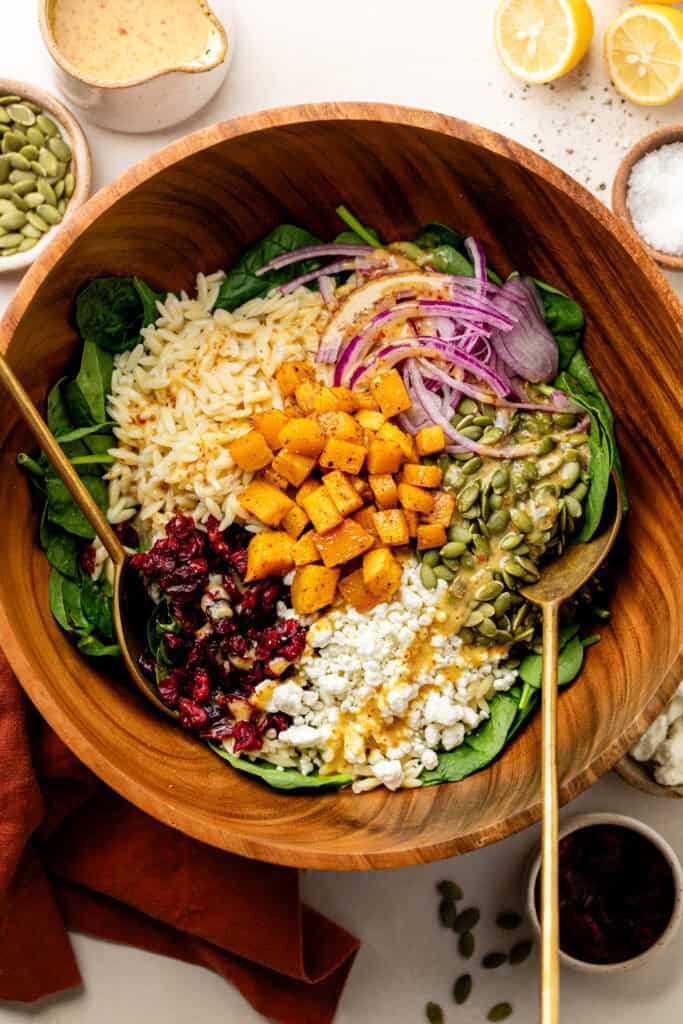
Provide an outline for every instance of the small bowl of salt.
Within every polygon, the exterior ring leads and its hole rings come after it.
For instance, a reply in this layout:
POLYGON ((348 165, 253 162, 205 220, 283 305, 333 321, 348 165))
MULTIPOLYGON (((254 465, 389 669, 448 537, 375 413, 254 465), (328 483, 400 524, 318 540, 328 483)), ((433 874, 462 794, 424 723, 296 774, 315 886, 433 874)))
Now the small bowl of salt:
POLYGON ((613 211, 636 233, 651 256, 662 266, 671 270, 683 271, 683 125, 661 128, 643 139, 629 151, 622 162, 614 182, 612 198, 613 211))

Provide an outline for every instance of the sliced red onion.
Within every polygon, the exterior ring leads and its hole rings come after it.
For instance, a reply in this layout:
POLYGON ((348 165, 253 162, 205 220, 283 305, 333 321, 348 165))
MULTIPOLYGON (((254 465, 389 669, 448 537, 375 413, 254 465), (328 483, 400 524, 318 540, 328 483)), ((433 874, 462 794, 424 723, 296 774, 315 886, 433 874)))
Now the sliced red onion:
POLYGON ((541 314, 540 300, 532 280, 515 277, 508 280, 498 293, 496 304, 517 322, 512 330, 495 332, 491 340, 498 355, 509 369, 524 379, 535 383, 550 380, 557 375, 559 367, 559 355, 557 345, 541 314), (520 308, 520 300, 525 300, 525 309, 520 308))
POLYGON ((363 245, 348 245, 331 243, 326 245, 308 246, 278 256, 256 271, 256 276, 260 276, 270 271, 275 270, 312 258, 329 256, 334 257, 348 257, 365 256, 374 251, 372 247, 363 245))
POLYGON ((479 294, 483 296, 486 292, 487 276, 485 251, 481 241, 472 237, 468 237, 464 243, 467 252, 473 264, 475 280, 479 283, 479 294))
POLYGON ((353 389, 364 376, 369 373, 381 360, 386 368, 393 367, 403 360, 413 357, 440 358, 442 354, 435 348, 420 345, 411 340, 386 346, 375 353, 370 361, 357 366, 350 375, 349 382, 349 387, 353 389))
MULTIPOLYGON (((333 304, 335 297, 335 283, 333 278, 324 273, 319 279, 319 289, 323 301, 328 308, 333 304)), ((320 351, 315 360, 322 362, 334 361, 336 358, 336 352, 331 360, 320 358, 320 351)))
POLYGON ((357 265, 352 261, 338 261, 327 265, 323 268, 311 271, 309 273, 302 275, 283 285, 277 288, 284 296, 296 290, 299 286, 305 285, 313 281, 332 276, 338 273, 355 270, 357 265))
POLYGON ((510 393, 510 386, 508 381, 490 369, 488 365, 475 357, 452 344, 443 342, 438 339, 420 336, 417 340, 423 345, 435 348, 444 354, 447 360, 452 362, 486 383, 500 397, 504 397, 510 393))

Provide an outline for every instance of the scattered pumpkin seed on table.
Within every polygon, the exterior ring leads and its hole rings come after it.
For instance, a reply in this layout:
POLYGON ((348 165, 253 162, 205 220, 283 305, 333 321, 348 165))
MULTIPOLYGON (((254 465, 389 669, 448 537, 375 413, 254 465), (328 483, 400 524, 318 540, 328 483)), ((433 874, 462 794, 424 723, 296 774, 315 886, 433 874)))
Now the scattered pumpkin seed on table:
POLYGON ((516 966, 526 961, 532 952, 533 946, 533 942, 530 940, 522 940, 513 947, 509 955, 509 961, 511 965, 516 966))
POLYGON ((522 918, 520 914, 514 911, 504 911, 499 914, 496 920, 497 925, 504 930, 514 930, 521 926, 522 918))
POLYGON ((468 931, 461 934, 459 938, 458 947, 459 953, 463 958, 468 959, 473 955, 475 947, 475 941, 474 934, 468 931))
POLYGON ((493 951, 484 956, 482 960, 482 967, 488 970, 497 968, 503 965, 507 960, 507 956, 505 953, 493 951))
POLYGON ((457 978, 453 990, 453 996, 454 1000, 457 1005, 463 1005, 467 1000, 472 992, 473 984, 472 976, 469 974, 464 974, 457 978))
POLYGON ((512 1005, 506 1002, 502 1002, 492 1007, 487 1016, 487 1020, 491 1022, 500 1022, 506 1020, 512 1015, 513 1011, 512 1005))
POLYGON ((463 933, 470 932, 479 923, 480 917, 480 911, 476 908, 471 907, 464 910, 456 917, 453 927, 456 932, 463 933))
POLYGON ((425 1017, 429 1024, 444 1024, 444 1020, 445 1020, 443 1011, 440 1005, 434 1002, 427 1002, 425 1009, 425 1017))

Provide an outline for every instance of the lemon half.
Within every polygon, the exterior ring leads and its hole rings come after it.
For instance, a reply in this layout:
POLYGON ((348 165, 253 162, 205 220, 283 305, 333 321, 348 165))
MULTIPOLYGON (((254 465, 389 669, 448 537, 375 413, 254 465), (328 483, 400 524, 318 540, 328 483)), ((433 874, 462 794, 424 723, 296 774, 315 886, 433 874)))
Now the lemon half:
POLYGON ((529 83, 546 83, 558 78, 575 67, 586 54, 593 36, 594 25, 591 10, 586 0, 501 0, 495 14, 495 42, 501 60, 513 75, 529 83))
POLYGON ((622 13, 608 27, 605 37, 605 58, 615 87, 623 95, 634 102, 645 105, 661 105, 677 97, 683 90, 683 12, 663 5, 645 5, 641 4, 622 13))

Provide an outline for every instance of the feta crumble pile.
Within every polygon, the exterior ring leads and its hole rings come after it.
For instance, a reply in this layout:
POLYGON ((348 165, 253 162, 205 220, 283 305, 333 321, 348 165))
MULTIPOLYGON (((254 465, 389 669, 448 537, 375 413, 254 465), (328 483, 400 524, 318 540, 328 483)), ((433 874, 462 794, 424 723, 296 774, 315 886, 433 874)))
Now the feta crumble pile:
POLYGON ((442 580, 434 590, 426 590, 420 582, 418 564, 413 560, 405 563, 401 586, 394 599, 363 615, 348 607, 334 610, 310 625, 307 648, 298 664, 296 674, 283 683, 268 680, 257 687, 252 701, 266 711, 287 713, 293 724, 278 734, 271 729, 258 756, 283 768, 294 767, 306 775, 317 769, 321 775, 343 773, 352 776, 354 792, 363 792, 384 784, 390 790, 420 786, 419 775, 438 766, 437 751, 454 749, 489 716, 488 701, 497 691, 508 690, 516 681, 516 672, 505 667, 507 648, 465 647, 451 629, 446 583, 442 580))

